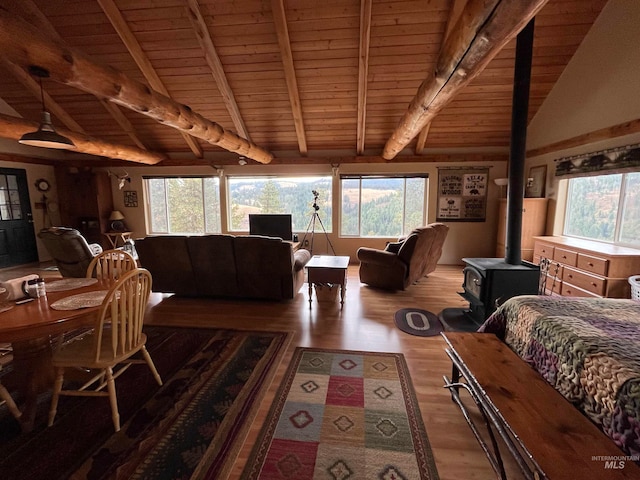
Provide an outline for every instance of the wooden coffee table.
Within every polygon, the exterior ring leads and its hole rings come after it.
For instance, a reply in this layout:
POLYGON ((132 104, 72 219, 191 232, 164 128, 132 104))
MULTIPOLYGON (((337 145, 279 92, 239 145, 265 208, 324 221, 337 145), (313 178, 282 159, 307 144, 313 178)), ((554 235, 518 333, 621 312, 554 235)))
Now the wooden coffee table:
POLYGON ((327 283, 340 285, 340 300, 341 306, 343 306, 346 293, 347 271, 350 259, 348 256, 314 255, 310 261, 306 265, 308 278, 309 294, 309 303, 311 309, 313 286, 315 284, 327 284, 327 283))

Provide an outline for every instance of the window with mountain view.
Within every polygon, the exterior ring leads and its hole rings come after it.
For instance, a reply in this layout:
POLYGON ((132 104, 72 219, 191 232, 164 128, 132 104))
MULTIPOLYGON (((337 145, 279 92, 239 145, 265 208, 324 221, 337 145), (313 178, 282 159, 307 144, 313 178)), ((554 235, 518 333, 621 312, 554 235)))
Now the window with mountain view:
POLYGON ((636 247, 640 247, 640 173, 628 173, 574 178, 569 180, 569 186, 564 231, 565 235, 636 247))
POLYGON ((249 231, 249 214, 263 214, 280 213, 292 215, 292 231, 297 232, 306 232, 314 213, 314 190, 318 193, 316 204, 318 215, 315 228, 315 232, 322 232, 322 225, 327 232, 332 232, 332 176, 311 176, 305 177, 269 176, 239 177, 230 176, 227 180, 230 231, 249 231))
POLYGON ((219 177, 164 177, 162 178, 145 178, 148 203, 147 210, 151 234, 198 234, 221 233, 219 177))
POLYGON ((366 176, 342 176, 341 181, 341 196, 342 200, 341 231, 341 236, 372 237, 396 237, 408 234, 412 229, 424 225, 426 206, 425 198, 427 177, 422 176, 412 177, 366 176))

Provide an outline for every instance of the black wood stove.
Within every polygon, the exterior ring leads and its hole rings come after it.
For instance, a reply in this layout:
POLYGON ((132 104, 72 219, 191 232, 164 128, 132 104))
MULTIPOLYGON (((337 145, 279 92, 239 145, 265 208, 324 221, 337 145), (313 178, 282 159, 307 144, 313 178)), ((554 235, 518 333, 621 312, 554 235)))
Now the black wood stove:
POLYGON ((478 325, 483 322, 506 300, 516 295, 537 294, 540 274, 538 266, 526 261, 516 265, 507 263, 504 258, 462 258, 466 265, 464 269, 463 292, 458 293, 470 303, 469 308, 465 313, 478 325))
POLYGON ((465 265, 462 297, 469 302, 469 309, 451 308, 445 309, 440 313, 439 317, 448 329, 474 331, 503 303, 510 298, 519 295, 538 293, 540 271, 538 266, 521 259, 522 212, 524 192, 524 169, 526 149, 526 132, 528 120, 528 107, 533 37, 533 20, 518 36, 514 74, 514 81, 511 137, 508 176, 506 236, 506 258, 463 258, 465 265))

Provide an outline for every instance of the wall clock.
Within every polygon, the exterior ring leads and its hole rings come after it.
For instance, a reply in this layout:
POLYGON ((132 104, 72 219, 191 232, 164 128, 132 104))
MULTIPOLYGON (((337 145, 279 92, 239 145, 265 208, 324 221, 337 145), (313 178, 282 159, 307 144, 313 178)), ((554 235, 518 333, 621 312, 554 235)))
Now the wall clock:
POLYGON ((43 178, 36 180, 35 185, 37 189, 41 192, 46 192, 50 190, 50 185, 49 181, 43 178))

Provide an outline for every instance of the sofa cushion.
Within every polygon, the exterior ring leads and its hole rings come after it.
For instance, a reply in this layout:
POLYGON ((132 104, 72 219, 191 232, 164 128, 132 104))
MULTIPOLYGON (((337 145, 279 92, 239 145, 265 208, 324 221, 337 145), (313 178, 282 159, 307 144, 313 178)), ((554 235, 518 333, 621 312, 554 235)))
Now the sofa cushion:
POLYGON ((187 244, 187 236, 155 236, 136 240, 136 248, 139 257, 140 265, 150 271, 153 280, 152 291, 174 293, 189 296, 197 295, 196 281, 187 244))
POLYGON ((207 235, 189 237, 187 242, 194 275, 197 281, 196 290, 199 295, 211 295, 234 296, 238 295, 239 291, 234 253, 234 237, 230 235, 207 235))
POLYGON ((293 287, 293 250, 291 244, 274 237, 246 236, 237 236, 234 241, 238 286, 242 296, 254 298, 269 298, 273 299, 290 298, 293 287))

